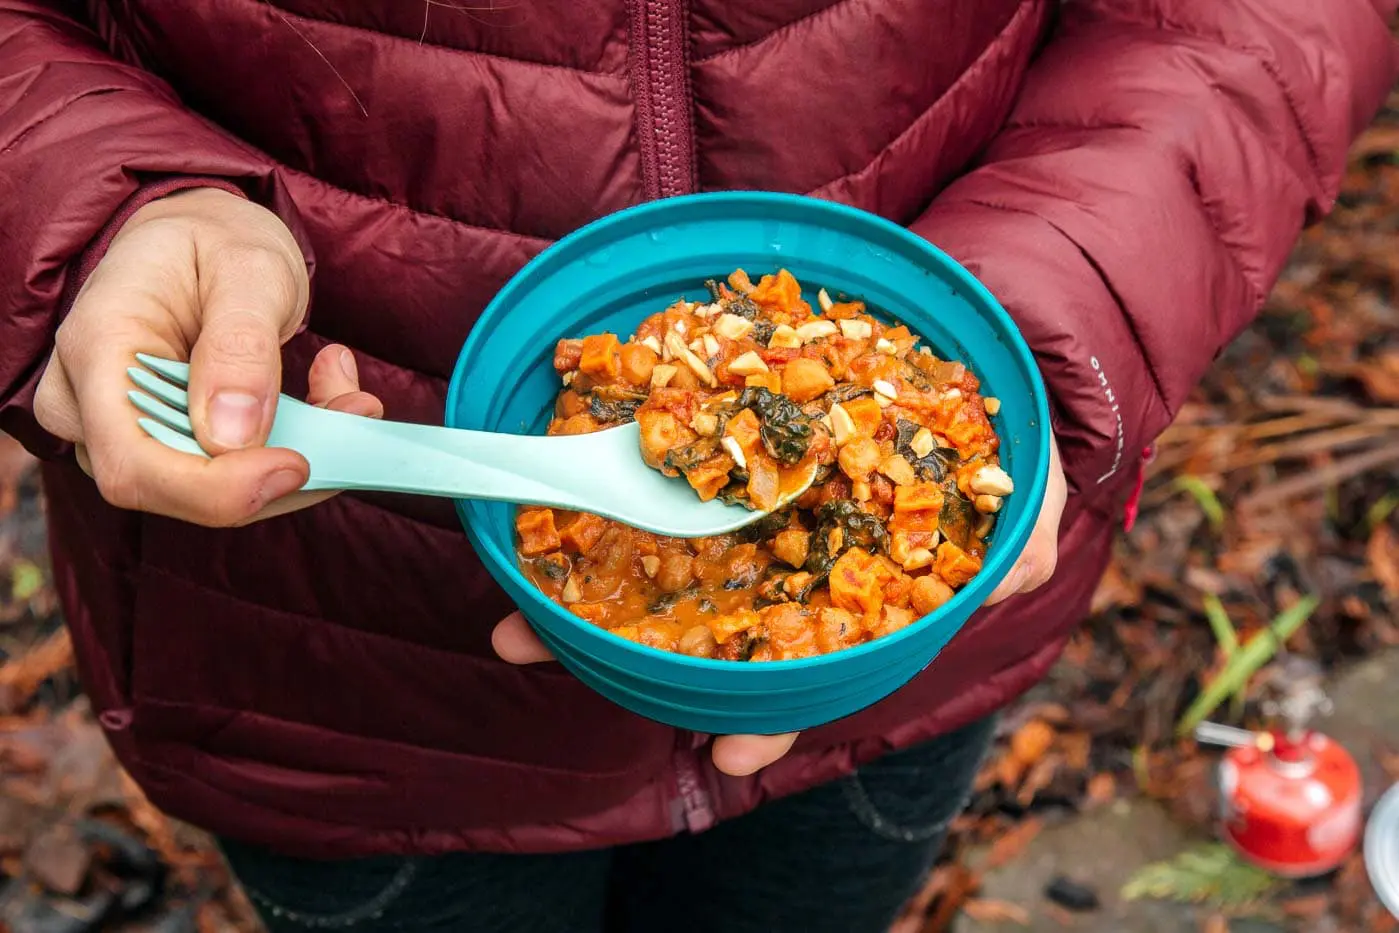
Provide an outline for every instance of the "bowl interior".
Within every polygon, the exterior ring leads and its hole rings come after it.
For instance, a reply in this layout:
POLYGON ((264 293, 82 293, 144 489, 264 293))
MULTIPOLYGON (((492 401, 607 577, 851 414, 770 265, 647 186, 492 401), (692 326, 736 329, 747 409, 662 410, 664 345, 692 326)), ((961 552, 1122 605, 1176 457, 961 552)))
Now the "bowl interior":
POLYGON ((1017 486, 1000 515, 983 571, 946 606, 898 633, 832 655, 754 665, 704 660, 657 651, 613 636, 545 599, 519 572, 514 552, 513 505, 458 501, 458 510, 481 559, 531 620, 559 640, 605 663, 623 666, 639 677, 672 683, 679 668, 716 671, 729 688, 745 677, 755 691, 778 685, 773 675, 781 668, 826 665, 889 649, 946 618, 953 628, 940 636, 936 651, 1007 572, 1026 541, 1043 495, 1048 466, 1048 415, 1045 391, 1027 347, 997 301, 965 270, 921 238, 865 212, 809 198, 761 193, 722 193, 658 201, 609 216, 555 244, 522 270, 489 306, 464 346, 450 387, 446 415, 447 426, 512 433, 544 433, 559 383, 551 361, 557 340, 611 330, 624 338, 644 319, 679 298, 707 302, 706 279, 722 279, 741 266, 755 279, 785 266, 801 282, 814 308, 818 289, 863 300, 878 318, 904 323, 939 355, 967 363, 982 381, 982 393, 1000 398, 1003 407, 993 421, 1002 441, 1000 459, 1017 486))

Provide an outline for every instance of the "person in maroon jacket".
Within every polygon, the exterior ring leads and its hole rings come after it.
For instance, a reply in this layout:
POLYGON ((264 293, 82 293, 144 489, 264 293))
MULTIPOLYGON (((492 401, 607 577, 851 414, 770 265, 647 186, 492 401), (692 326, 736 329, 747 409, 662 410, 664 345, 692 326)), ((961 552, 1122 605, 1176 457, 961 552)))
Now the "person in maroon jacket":
POLYGON ((54 567, 86 690, 120 760, 159 807, 219 834, 231 863, 273 929, 881 931, 919 881, 966 798, 999 709, 1041 677, 1084 612, 1151 446, 1219 349, 1255 316, 1297 236, 1335 197, 1348 143, 1375 113, 1397 75, 1390 0, 552 0, 499 6, 460 0, 0 0, 0 425, 45 459, 54 567), (1061 460, 1031 545, 1007 582, 924 674, 870 710, 795 737, 710 737, 671 730, 604 702, 552 663, 481 569, 445 501, 366 495, 303 497, 304 461, 263 445, 279 388, 358 415, 439 423, 455 352, 489 298, 531 255, 587 221, 650 198, 738 187, 800 192, 873 210, 931 239, 980 277, 1019 323, 1047 379, 1061 460), (144 437, 125 398, 125 369, 137 350, 192 360, 191 415, 210 462, 175 454, 144 437))

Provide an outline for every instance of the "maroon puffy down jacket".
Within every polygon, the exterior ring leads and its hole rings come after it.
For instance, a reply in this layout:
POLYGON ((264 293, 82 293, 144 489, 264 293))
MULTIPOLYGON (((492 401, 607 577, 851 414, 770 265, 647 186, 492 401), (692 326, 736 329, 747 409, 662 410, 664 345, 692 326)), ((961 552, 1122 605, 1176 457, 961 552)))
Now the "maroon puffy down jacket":
POLYGON ((121 759, 159 806, 223 833, 305 854, 576 849, 696 830, 988 713, 1039 679, 1084 611, 1147 449, 1220 348, 1257 312, 1302 225, 1330 206, 1349 142, 1374 114, 1397 74, 1388 0, 539 0, 501 6, 414 0, 0 0, 0 425, 46 458, 55 567, 86 686, 121 759), (803 735, 794 754, 751 779, 717 775, 699 737, 637 718, 595 695, 554 665, 513 668, 492 656, 489 630, 511 608, 478 564, 446 502, 359 494, 239 531, 208 530, 105 506, 68 451, 34 425, 29 402, 66 302, 120 220, 154 196, 210 178, 229 183, 284 217, 313 265, 310 325, 284 349, 293 393, 318 347, 341 341, 357 351, 366 388, 384 398, 389 418, 439 423, 455 352, 493 292, 548 242, 599 216, 648 199, 701 190, 755 188, 809 193, 875 211, 926 236, 978 273, 1022 327, 1048 380, 1071 493, 1056 579, 1041 591, 978 614, 927 672, 873 709, 803 735))

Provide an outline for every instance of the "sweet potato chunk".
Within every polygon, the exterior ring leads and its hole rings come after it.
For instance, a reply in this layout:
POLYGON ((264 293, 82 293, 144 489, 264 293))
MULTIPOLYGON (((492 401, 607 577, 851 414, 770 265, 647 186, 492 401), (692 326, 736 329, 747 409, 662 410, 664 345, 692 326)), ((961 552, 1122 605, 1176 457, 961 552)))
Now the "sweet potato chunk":
POLYGON ((913 512, 939 512, 942 508, 944 496, 942 489, 935 483, 921 482, 910 485, 897 487, 894 491, 894 511, 896 515, 913 512))
POLYGON ((587 553, 598 543, 607 527, 605 521, 598 516, 590 513, 581 513, 568 525, 563 530, 560 535, 563 547, 573 552, 587 553))
POLYGON ((842 404, 854 424, 856 433, 862 436, 872 438, 878 429, 882 421, 882 410, 876 401, 867 395, 842 404))
POLYGON ((782 373, 782 383, 786 395, 798 404, 813 400, 834 387, 834 380, 825 365, 817 360, 802 357, 793 360, 784 367, 782 373))
POLYGON ((516 528, 520 538, 520 553, 526 556, 536 556, 558 550, 562 544, 560 536, 556 528, 553 510, 548 508, 520 510, 516 517, 516 528))
POLYGON ((800 284, 787 269, 782 269, 775 275, 764 275, 756 288, 749 293, 749 297, 762 308, 772 311, 789 312, 796 310, 805 305, 801 298, 800 284))
POLYGON ((707 620, 705 624, 709 627, 717 642, 722 643, 734 635, 751 629, 759 625, 761 621, 759 614, 752 610, 741 610, 734 613, 707 620))
POLYGON ((717 454, 705 460, 685 474, 687 480, 696 491, 702 501, 711 501, 728 484, 730 473, 736 465, 733 459, 726 454, 717 454))
POLYGON ((764 373, 752 374, 745 377, 744 382, 745 387, 759 387, 766 388, 775 394, 782 394, 783 389, 781 373, 774 371, 764 373))
POLYGON ((936 553, 935 572, 948 584, 954 587, 960 587, 969 582, 982 567, 981 559, 968 553, 950 541, 945 541, 939 545, 936 553))
POLYGON ((822 653, 831 653, 855 643, 861 635, 861 629, 858 618, 848 610, 837 607, 828 607, 820 610, 815 637, 817 648, 822 653))
POLYGON ((616 335, 608 333, 599 335, 590 335, 584 338, 579 366, 580 371, 593 377, 600 382, 608 382, 616 379, 620 371, 620 344, 616 335))
POLYGON ((750 457, 761 447, 760 423, 756 414, 750 409, 743 409, 733 417, 729 419, 724 432, 725 436, 733 437, 746 457, 750 457))
POLYGON ((817 649, 810 611, 794 603, 784 603, 764 608, 760 613, 771 650, 774 659, 791 659, 811 656, 817 653, 817 649))
POLYGON ((850 548, 839 558, 831 569, 829 583, 832 603, 837 607, 860 612, 870 617, 878 613, 884 601, 883 585, 889 575, 887 569, 871 555, 859 548, 850 548))

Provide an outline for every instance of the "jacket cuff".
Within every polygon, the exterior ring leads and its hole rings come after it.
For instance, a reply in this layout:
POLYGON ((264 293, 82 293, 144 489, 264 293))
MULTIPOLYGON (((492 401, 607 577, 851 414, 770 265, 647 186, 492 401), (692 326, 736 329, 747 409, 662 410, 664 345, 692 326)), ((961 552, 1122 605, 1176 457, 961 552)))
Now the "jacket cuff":
POLYGON ((76 274, 70 278, 60 312, 60 318, 66 315, 79 291, 97 265, 106 254, 114 238, 135 213, 148 204, 178 192, 198 188, 215 188, 246 198, 245 192, 234 184, 219 178, 191 176, 177 176, 152 181, 144 185, 127 199, 78 258, 76 274))

